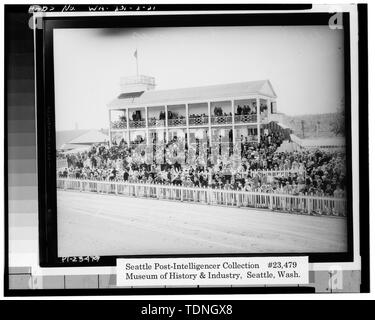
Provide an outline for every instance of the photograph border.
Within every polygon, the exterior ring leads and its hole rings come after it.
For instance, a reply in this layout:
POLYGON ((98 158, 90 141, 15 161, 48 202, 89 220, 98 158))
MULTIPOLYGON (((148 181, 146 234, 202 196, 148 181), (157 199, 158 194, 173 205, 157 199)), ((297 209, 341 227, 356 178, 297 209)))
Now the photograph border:
POLYGON ((56 158, 54 92, 53 30, 67 28, 132 28, 155 27, 234 26, 274 26, 327 25, 332 14, 328 13, 270 13, 212 14, 137 16, 129 16, 125 18, 121 16, 51 17, 43 18, 43 28, 36 30, 37 100, 38 163, 39 212, 40 244, 40 267, 104 266, 115 266, 117 258, 135 258, 200 257, 245 257, 268 256, 309 256, 309 262, 353 262, 353 224, 352 201, 352 166, 351 157, 352 153, 351 136, 351 98, 349 13, 343 12, 344 37, 345 97, 347 181, 348 191, 347 205, 348 209, 347 222, 347 235, 348 251, 343 253, 332 252, 316 253, 262 253, 228 254, 195 254, 131 255, 101 256, 98 262, 88 261, 79 262, 63 261, 57 256, 57 225, 56 190, 56 158))

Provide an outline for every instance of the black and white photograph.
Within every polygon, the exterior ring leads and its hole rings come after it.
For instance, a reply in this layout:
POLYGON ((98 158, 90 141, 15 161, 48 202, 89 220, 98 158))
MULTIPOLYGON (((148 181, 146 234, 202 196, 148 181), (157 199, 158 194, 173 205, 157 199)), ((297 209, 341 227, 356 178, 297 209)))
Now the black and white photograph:
POLYGON ((344 31, 323 26, 272 26, 81 29, 55 29, 53 47, 54 56, 58 256, 105 255, 240 254, 307 253, 342 253, 348 251, 348 183, 345 129, 344 31))
POLYGON ((3 281, 4 297, 87 299, 142 300, 131 310, 121 302, 122 312, 139 317, 231 316, 242 313, 235 301, 239 296, 248 310, 247 299, 271 299, 281 295, 288 299, 342 295, 343 299, 370 292, 370 243, 369 196, 371 145, 368 79, 368 7, 366 3, 323 4, 319 3, 243 3, 234 4, 214 3, 187 4, 74 4, 4 5, 4 140, 4 194, 3 281))

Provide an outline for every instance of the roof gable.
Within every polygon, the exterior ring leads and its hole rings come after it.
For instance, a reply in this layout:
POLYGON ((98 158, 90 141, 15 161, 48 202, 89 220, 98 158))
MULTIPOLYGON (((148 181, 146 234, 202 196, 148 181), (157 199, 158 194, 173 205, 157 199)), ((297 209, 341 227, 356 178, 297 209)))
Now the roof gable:
POLYGON ((69 144, 88 144, 104 142, 109 140, 108 137, 108 136, 97 130, 91 130, 89 131, 70 141, 69 140, 69 144))
POLYGON ((265 94, 263 95, 269 96, 274 98, 278 97, 277 96, 269 80, 265 81, 262 87, 259 92, 260 93, 265 94))
POLYGON ((88 132, 90 130, 65 130, 61 131, 56 131, 56 148, 58 149, 62 148, 63 145, 68 143, 72 140, 88 132))

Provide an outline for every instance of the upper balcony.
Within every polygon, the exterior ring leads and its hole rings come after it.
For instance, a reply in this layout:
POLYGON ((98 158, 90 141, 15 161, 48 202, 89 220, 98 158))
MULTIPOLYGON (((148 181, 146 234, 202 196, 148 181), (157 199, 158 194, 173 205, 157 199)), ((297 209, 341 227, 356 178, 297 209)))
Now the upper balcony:
POLYGON ((234 121, 236 124, 247 123, 257 123, 257 100, 255 99, 245 99, 243 100, 238 100, 234 102, 234 121))
POLYGON ((168 125, 170 127, 182 127, 187 125, 186 120, 186 108, 185 104, 178 104, 176 105, 168 105, 167 108, 168 115, 167 113, 168 125))
POLYGON ((208 103, 191 103, 193 104, 188 104, 188 118, 189 126, 204 126, 208 125, 209 121, 208 103))
POLYGON ((131 129, 144 128, 146 127, 146 123, 145 116, 146 116, 145 109, 143 108, 130 108, 129 111, 129 128, 131 129))

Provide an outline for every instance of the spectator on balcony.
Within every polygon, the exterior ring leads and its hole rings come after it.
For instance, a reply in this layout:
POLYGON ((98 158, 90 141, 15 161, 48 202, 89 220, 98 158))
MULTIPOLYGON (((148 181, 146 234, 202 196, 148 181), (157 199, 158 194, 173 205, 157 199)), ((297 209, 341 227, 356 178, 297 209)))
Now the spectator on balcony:
POLYGON ((165 111, 160 111, 159 118, 159 120, 165 120, 165 111))
POLYGON ((248 115, 250 112, 250 107, 248 105, 244 105, 243 111, 243 115, 248 115))
POLYGON ((241 106, 239 104, 237 107, 237 111, 236 115, 242 115, 242 110, 243 110, 241 106))
POLYGON ((251 114, 257 114, 257 110, 256 105, 254 102, 253 105, 251 107, 251 112, 250 110, 251 114))
POLYGON ((223 111, 221 107, 219 107, 215 106, 214 111, 214 115, 217 116, 221 116, 223 115, 223 111))

